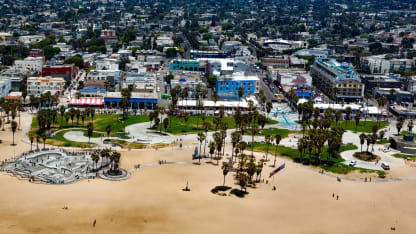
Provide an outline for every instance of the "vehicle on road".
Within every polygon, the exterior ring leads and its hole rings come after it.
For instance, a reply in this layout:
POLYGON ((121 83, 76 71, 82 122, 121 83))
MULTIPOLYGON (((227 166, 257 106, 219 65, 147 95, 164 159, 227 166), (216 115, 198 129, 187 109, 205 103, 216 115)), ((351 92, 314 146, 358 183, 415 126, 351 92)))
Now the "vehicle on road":
POLYGON ((381 166, 384 170, 390 170, 389 164, 388 164, 384 162, 383 163, 382 161, 381 166))
POLYGON ((357 163, 357 161, 355 160, 351 160, 349 164, 349 166, 355 166, 357 163))

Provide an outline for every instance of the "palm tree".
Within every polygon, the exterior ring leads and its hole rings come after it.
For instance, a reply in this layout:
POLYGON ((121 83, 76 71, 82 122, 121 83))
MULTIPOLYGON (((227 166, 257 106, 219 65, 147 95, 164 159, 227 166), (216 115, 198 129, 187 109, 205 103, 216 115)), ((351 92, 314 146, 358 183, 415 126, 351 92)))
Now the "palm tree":
POLYGON ((251 144, 251 148, 252 154, 251 153, 252 157, 254 153, 254 137, 258 132, 258 127, 256 126, 252 126, 251 129, 252 140, 251 144))
POLYGON ((398 131, 398 135, 400 135, 400 132, 402 128, 404 123, 404 119, 403 116, 399 116, 399 117, 396 123, 396 127, 398 131))
POLYGON ((14 138, 15 133, 17 128, 17 123, 14 121, 12 121, 11 126, 12 131, 13 135, 13 141, 12 145, 14 146, 15 145, 14 138))
POLYGON ((414 125, 412 120, 409 120, 407 127, 408 127, 409 134, 411 137, 412 133, 412 130, 414 125))
POLYGON ((271 111, 271 110, 273 107, 272 103, 271 102, 267 102, 266 105, 266 111, 268 115, 267 117, 269 117, 269 115, 271 111))
POLYGON ((100 158, 99 154, 97 152, 93 152, 91 156, 92 161, 95 163, 95 169, 96 169, 98 165, 97 165, 100 158))
POLYGON ((341 111, 339 110, 338 109, 335 113, 335 118, 336 124, 337 126, 339 119, 340 121, 341 115, 341 111))
POLYGON ((275 167, 276 162, 277 152, 278 146, 282 138, 281 135, 277 134, 274 138, 276 146, 275 149, 275 157, 273 167, 275 167))
POLYGON ((204 133, 200 132, 197 134, 198 138, 197 136, 199 143, 200 141, 199 151, 198 160, 199 158, 199 162, 200 164, 201 154, 201 149, 202 143, 205 139, 206 137, 204 133))
POLYGON ((378 116, 377 117, 377 121, 379 125, 379 118, 381 114, 381 110, 386 103, 386 99, 385 97, 381 97, 377 99, 378 107, 378 108, 380 112, 378 116))
POLYGON ((231 159, 233 162, 234 153, 234 149, 237 145, 242 139, 241 133, 237 131, 236 131, 232 133, 231 136, 232 150, 232 154, 231 159))
POLYGON ((359 124, 361 117, 360 113, 358 112, 355 116, 355 126, 356 124, 355 133, 357 130, 357 128, 359 124))
POLYGON ((224 178, 223 182, 223 186, 225 186, 225 181, 226 175, 227 175, 229 171, 229 166, 231 165, 227 164, 229 163, 223 162, 221 169, 222 169, 224 178))
POLYGON ((255 163, 254 164, 254 160, 253 158, 248 162, 246 170, 249 177, 249 183, 252 183, 252 178, 255 173, 256 173, 257 167, 255 163))
POLYGON ((90 143, 90 139, 92 135, 93 131, 93 125, 90 121, 90 123, 88 123, 87 128, 87 132, 89 140, 89 144, 90 143))
POLYGON ((267 134, 266 136, 265 134, 265 142, 267 146, 266 153, 266 157, 265 161, 267 162, 268 161, 268 157, 269 147, 270 144, 273 140, 271 135, 267 134))
POLYGON ((359 135, 361 148, 361 154, 362 152, 362 147, 365 142, 366 138, 366 135, 363 133, 362 133, 359 135))
POLYGON ((238 176, 238 182, 241 188, 241 191, 243 191, 243 188, 245 192, 247 190, 245 189, 248 181, 248 177, 246 173, 240 173, 238 176))
POLYGON ((40 136, 38 135, 36 136, 37 150, 39 150, 39 146, 38 145, 40 140, 40 136))
POLYGON ((303 160, 302 158, 304 151, 304 150, 306 146, 306 140, 303 138, 301 138, 298 142, 298 150, 300 154, 300 160, 301 164, 303 160))
POLYGON ((31 147, 31 152, 32 150, 32 146, 34 141, 34 137, 32 136, 30 137, 31 147))
POLYGON ((350 118, 350 116, 352 112, 352 111, 351 107, 346 107, 345 110, 346 118, 345 123, 346 123, 345 125, 346 127, 350 118))
POLYGON ((263 168, 264 160, 262 159, 260 159, 257 165, 256 175, 256 179, 258 182, 261 178, 261 173, 263 168))
POLYGON ((216 148, 215 142, 214 141, 210 141, 208 148, 209 148, 210 160, 212 160, 212 156, 215 152, 216 148))
POLYGON ((205 153, 208 135, 207 134, 210 128, 211 124, 209 122, 205 122, 204 120, 203 125, 203 126, 205 133, 205 137, 206 135, 204 146, 204 156, 205 154, 205 153))
POLYGON ((45 133, 41 135, 42 141, 43 139, 44 147, 43 149, 45 149, 45 145, 47 137, 47 136, 45 133))

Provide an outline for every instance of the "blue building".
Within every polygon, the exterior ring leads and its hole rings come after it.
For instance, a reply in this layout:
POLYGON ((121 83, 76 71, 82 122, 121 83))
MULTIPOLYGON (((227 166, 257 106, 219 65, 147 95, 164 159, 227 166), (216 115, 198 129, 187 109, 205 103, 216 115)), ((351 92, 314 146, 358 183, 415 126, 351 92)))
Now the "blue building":
POLYGON ((238 92, 240 87, 244 88, 244 92, 243 96, 251 95, 257 92, 257 81, 259 80, 257 76, 256 76, 233 75, 235 76, 225 77, 221 77, 217 80, 216 87, 216 92, 221 99, 234 100, 239 99, 239 95, 238 92))
MULTIPOLYGON (((152 109, 157 105, 158 101, 157 97, 152 93, 138 93, 132 92, 130 100, 129 98, 130 107, 128 108, 135 109, 152 109)), ((117 108, 121 105, 120 104, 122 97, 120 92, 108 92, 105 98, 104 99, 104 103, 106 107, 110 107, 117 108)))
POLYGON ((200 67, 199 61, 195 60, 184 60, 174 59, 170 64, 170 70, 176 70, 195 71, 199 71, 200 67))

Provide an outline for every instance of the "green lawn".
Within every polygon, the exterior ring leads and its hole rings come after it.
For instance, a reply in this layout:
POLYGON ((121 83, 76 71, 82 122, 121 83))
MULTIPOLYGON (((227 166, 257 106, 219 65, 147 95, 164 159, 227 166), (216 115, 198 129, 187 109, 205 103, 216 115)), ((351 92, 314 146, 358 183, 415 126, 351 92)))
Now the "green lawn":
MULTIPOLYGON (((279 135, 283 138, 288 137, 289 134, 294 133, 301 133, 298 131, 291 130, 285 129, 271 128, 269 129, 260 129, 260 132, 257 134, 255 135, 260 136, 264 136, 269 135, 274 136, 278 134, 279 135)), ((250 135, 250 130, 247 130, 246 135, 250 135)))
MULTIPOLYGON (((190 116, 186 123, 183 117, 178 117, 172 116, 174 117, 169 117, 169 122, 170 120, 169 126, 166 132, 168 132, 176 135, 188 133, 194 133, 204 131, 202 123, 203 123, 202 119, 198 116, 190 116)), ((228 129, 232 129, 236 127, 235 123, 234 118, 230 117, 223 117, 222 120, 223 123, 227 123, 228 129)), ((205 118, 205 122, 209 122, 211 125, 210 131, 215 131, 220 129, 216 129, 213 123, 214 116, 208 116, 205 118)), ((159 130, 166 131, 164 129, 162 124, 159 124, 157 128, 152 128, 155 130, 159 130)), ((269 120, 268 119, 267 124, 274 124, 278 123, 277 121, 269 120)))
MULTIPOLYGON (((319 163, 317 159, 317 155, 313 153, 311 159, 308 153, 304 154, 303 157, 302 163, 307 165, 311 164, 312 165, 317 166, 327 171, 332 172, 338 174, 346 174, 354 170, 358 170, 361 172, 375 173, 382 174, 382 171, 374 170, 370 170, 353 167, 340 163, 344 161, 339 155, 336 157, 329 157, 328 148, 324 147, 323 151, 320 156, 321 162, 319 163)), ((282 146, 278 146, 278 155, 285 157, 291 158, 295 161, 300 163, 300 155, 299 150, 288 147, 282 146)), ((256 142, 254 144, 254 151, 262 152, 266 152, 267 148, 267 144, 256 142)), ((358 149, 358 147, 349 143, 348 145, 342 145, 340 148, 340 152, 351 150, 358 149)), ((269 156, 273 157, 275 150, 274 146, 270 145, 269 150, 269 156)), ((247 146, 247 151, 251 151, 251 142, 247 146)))
MULTIPOLYGON (((355 120, 351 120, 347 121, 343 120, 338 122, 338 126, 339 126, 346 130, 361 132, 370 133, 372 132, 372 127, 375 125, 379 126, 379 130, 380 129, 387 127, 389 124, 389 122, 381 121, 380 120, 377 124, 377 121, 360 121, 358 126, 355 125, 355 120)), ((330 127, 336 126, 335 120, 330 127)))
POLYGON ((102 118, 94 122, 94 130, 105 132, 106 128, 109 124, 112 126, 112 133, 120 132, 124 132, 124 128, 129 125, 146 122, 150 121, 149 116, 147 115, 139 115, 135 116, 129 115, 127 119, 124 124, 121 120, 123 115, 119 114, 120 115, 114 114, 109 114, 111 115, 108 115, 104 118, 102 118))
MULTIPOLYGON (((124 126, 126 126, 138 123, 147 122, 149 121, 149 117, 146 115, 139 115, 135 116, 129 115, 125 123, 121 122, 122 114, 96 114, 93 121, 94 131, 106 132, 106 128, 109 124, 112 126, 111 135, 114 136, 117 134, 122 134, 124 131, 124 126)), ((68 128, 87 128, 88 123, 92 121, 91 118, 86 118, 83 123, 80 118, 79 122, 74 118, 73 124, 70 118, 68 122, 58 114, 57 118, 56 123, 52 125, 52 129, 56 131, 56 130, 68 128)), ((37 118, 33 116, 31 127, 30 136, 34 136, 38 134, 38 127, 39 129, 37 118)))
POLYGON ((412 160, 416 160, 416 155, 413 155, 398 153, 391 155, 397 158, 402 158, 404 159, 408 158, 412 160))

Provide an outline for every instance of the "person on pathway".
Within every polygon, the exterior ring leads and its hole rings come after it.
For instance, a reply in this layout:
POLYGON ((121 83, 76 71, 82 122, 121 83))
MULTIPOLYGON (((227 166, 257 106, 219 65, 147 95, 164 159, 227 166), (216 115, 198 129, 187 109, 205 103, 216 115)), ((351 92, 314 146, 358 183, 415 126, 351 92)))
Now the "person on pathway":
POLYGON ((96 224, 96 218, 93 223, 93 227, 95 228, 96 224))
POLYGON ((340 199, 339 198, 338 194, 336 197, 336 200, 340 199))

